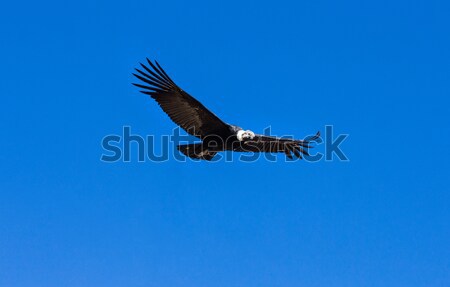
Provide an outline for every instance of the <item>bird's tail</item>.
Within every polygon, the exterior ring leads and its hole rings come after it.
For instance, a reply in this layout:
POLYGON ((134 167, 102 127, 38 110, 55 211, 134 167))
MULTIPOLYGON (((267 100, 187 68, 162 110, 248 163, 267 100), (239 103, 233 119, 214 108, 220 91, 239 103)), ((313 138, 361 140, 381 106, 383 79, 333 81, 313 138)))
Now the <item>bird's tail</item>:
POLYGON ((196 159, 201 159, 211 161, 214 156, 215 156, 217 152, 213 151, 209 151, 205 146, 204 148, 202 143, 198 143, 196 144, 179 145, 178 144, 177 149, 185 155, 191 158, 196 159))

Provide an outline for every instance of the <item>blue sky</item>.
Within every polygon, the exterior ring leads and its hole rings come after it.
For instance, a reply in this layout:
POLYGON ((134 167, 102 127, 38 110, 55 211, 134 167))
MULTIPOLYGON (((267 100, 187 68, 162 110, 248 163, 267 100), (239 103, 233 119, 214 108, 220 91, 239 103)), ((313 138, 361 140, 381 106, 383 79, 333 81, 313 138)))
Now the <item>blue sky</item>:
POLYGON ((289 2, 229 1, 220 3, 184 1, 80 1, 72 2, 5 2, 0 12, 1 41, 0 90, 3 102, 0 115, 0 286, 417 286, 450 286, 449 129, 450 62, 449 5, 446 1, 293 1, 289 2), (335 134, 350 134, 341 147, 351 161, 271 163, 261 159, 253 163, 163 162, 100 162, 102 137, 121 133, 123 126, 131 126, 133 134, 162 136, 176 127, 151 99, 141 94, 131 85, 133 68, 147 57, 158 60, 170 75, 182 87, 226 121, 260 133, 269 124, 275 134, 302 137, 333 124, 335 134))

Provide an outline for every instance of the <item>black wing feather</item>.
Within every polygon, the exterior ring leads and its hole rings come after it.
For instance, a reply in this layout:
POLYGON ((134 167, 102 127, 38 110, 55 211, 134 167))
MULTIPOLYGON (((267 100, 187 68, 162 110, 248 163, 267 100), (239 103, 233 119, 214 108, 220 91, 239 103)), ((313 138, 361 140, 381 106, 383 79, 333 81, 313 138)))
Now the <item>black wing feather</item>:
POLYGON ((311 137, 306 140, 296 140, 292 139, 280 138, 270 136, 260 135, 256 135, 252 140, 248 140, 243 143, 242 147, 239 151, 262 152, 272 152, 270 153, 284 152, 288 158, 293 158, 292 153, 298 158, 302 159, 302 154, 307 156, 308 154, 309 156, 308 149, 312 147, 309 144, 321 136, 319 131, 315 136, 311 137))
POLYGON ((140 63, 143 68, 144 66, 144 70, 145 69, 152 75, 157 79, 163 83, 168 83, 170 87, 171 85, 176 86, 173 82, 169 81, 163 77, 162 76, 160 71, 153 65, 151 61, 147 58, 147 62, 149 63, 153 70, 157 72, 159 74, 157 74, 141 63, 140 63))
POLYGON ((140 63, 146 72, 136 69, 139 74, 132 73, 134 76, 148 85, 134 83, 132 84, 142 89, 141 92, 151 96, 159 105, 168 116, 178 125, 190 134, 202 139, 209 135, 220 132, 224 130, 228 130, 229 126, 209 110, 197 100, 177 86, 159 64, 155 61, 156 65, 147 59, 151 69, 145 65, 140 63))

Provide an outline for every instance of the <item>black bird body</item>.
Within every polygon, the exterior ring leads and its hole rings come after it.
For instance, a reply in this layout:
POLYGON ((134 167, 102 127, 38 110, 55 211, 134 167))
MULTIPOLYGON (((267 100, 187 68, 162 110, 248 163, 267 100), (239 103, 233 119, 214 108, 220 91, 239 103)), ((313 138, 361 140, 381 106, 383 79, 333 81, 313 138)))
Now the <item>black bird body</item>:
POLYGON ((178 125, 190 134, 199 138, 203 142, 177 146, 178 150, 189 157, 197 159, 211 160, 217 152, 228 150, 232 151, 247 152, 283 152, 291 159, 293 154, 300 159, 304 155, 308 155, 309 143, 319 137, 319 133, 307 140, 296 140, 280 138, 262 135, 258 135, 248 130, 244 130, 237 126, 228 124, 223 121, 194 98, 177 86, 157 62, 153 63, 147 59, 149 67, 143 64, 140 64, 143 69, 136 69, 137 73, 132 74, 145 84, 132 84, 142 89, 141 92, 151 96, 160 106, 167 115, 178 125))

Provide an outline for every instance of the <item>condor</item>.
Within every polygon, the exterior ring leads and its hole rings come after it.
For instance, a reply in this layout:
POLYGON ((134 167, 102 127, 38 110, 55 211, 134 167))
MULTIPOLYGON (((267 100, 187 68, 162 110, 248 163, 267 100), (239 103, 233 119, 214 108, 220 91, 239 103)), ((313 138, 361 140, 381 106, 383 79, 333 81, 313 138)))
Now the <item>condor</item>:
POLYGON ((298 158, 302 158, 302 155, 308 155, 308 148, 310 148, 310 143, 320 137, 319 131, 316 135, 305 140, 298 140, 282 138, 256 134, 249 130, 245 130, 240 127, 226 123, 213 113, 197 100, 179 87, 174 82, 167 74, 157 62, 153 63, 147 58, 148 66, 141 64, 142 69, 136 69, 137 73, 132 74, 144 83, 134 83, 132 84, 142 89, 141 92, 148 95, 156 101, 162 109, 171 119, 175 123, 185 130, 188 133, 200 139, 202 142, 184 145, 178 145, 177 149, 190 158, 208 160, 212 160, 216 153, 221 151, 256 152, 284 152, 288 158, 293 158, 292 154, 298 158))

